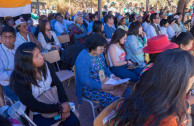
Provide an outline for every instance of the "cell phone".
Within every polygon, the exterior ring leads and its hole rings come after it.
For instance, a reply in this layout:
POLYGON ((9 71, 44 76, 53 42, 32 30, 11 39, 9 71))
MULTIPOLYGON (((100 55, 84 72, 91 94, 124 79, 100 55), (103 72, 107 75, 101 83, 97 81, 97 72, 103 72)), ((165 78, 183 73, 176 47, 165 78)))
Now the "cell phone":
POLYGON ((61 121, 62 120, 59 115, 58 113, 54 118, 54 120, 59 121, 61 121))

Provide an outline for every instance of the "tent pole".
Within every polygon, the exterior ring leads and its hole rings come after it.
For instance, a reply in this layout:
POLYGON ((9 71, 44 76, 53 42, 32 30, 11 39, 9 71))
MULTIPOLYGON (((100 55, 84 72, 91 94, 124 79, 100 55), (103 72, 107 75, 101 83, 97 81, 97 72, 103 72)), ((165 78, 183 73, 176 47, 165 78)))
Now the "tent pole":
POLYGON ((101 21, 102 13, 102 7, 101 0, 98 0, 98 17, 99 21, 101 21))
POLYGON ((39 0, 37 0, 37 7, 38 13, 38 17, 40 17, 39 4, 39 0))
POLYGON ((146 0, 146 13, 148 13, 149 4, 149 0, 146 0))

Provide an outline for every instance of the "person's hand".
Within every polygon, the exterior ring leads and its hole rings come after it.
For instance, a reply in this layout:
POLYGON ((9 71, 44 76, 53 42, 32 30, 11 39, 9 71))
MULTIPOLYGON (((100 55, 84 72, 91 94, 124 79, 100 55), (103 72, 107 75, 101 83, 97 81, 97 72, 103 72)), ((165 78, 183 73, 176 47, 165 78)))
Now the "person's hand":
POLYGON ((62 103, 61 105, 63 109, 63 111, 61 112, 65 113, 70 112, 70 106, 68 102, 64 102, 66 103, 62 103))
POLYGON ((102 84, 101 86, 101 90, 105 91, 109 91, 114 89, 116 87, 114 85, 108 84, 102 84))
POLYGON ((120 79, 120 78, 114 75, 112 78, 119 81, 120 79))
POLYGON ((113 90, 114 89, 114 85, 108 84, 104 84, 111 78, 107 77, 103 82, 101 85, 101 90, 106 91, 113 90))
POLYGON ((68 117, 69 119, 70 113, 70 112, 66 112, 68 113, 62 113, 62 121, 65 121, 68 117))

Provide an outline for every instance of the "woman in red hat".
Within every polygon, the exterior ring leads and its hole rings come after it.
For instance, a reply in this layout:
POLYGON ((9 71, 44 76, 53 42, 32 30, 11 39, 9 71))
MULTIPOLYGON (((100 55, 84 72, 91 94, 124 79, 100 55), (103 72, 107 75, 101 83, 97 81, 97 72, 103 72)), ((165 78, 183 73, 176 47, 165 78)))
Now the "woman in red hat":
POLYGON ((150 54, 149 55, 149 58, 150 60, 146 67, 143 70, 141 74, 141 78, 143 78, 145 71, 146 73, 148 69, 149 70, 153 65, 157 56, 158 56, 158 54, 166 50, 171 49, 177 48, 180 47, 176 44, 169 41, 166 35, 161 35, 153 37, 149 39, 148 38, 147 46, 143 48, 143 52, 146 53, 150 54))

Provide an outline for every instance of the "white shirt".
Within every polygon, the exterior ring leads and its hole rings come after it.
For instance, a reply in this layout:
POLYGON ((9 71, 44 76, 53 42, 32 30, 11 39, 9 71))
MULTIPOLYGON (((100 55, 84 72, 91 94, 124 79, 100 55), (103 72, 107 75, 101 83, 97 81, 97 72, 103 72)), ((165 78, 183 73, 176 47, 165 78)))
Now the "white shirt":
POLYGON ((161 27, 161 31, 163 35, 164 33, 167 37, 168 39, 169 37, 167 32, 167 28, 165 27, 161 27))
MULTIPOLYGON (((120 62, 125 61, 125 56, 126 54, 124 50, 119 48, 119 47, 114 44, 113 45, 116 51, 116 58, 117 62, 120 62)), ((108 58, 110 65, 111 68, 113 65, 109 52, 108 53, 108 58)))
POLYGON ((14 58, 16 49, 15 48, 11 50, 12 49, 9 49, 2 44, 0 46, 0 84, 4 86, 10 85, 9 84, 9 82, 10 76, 14 68, 14 58))
POLYGON ((144 22, 142 25, 144 33, 145 32, 146 32, 150 24, 150 23, 144 22))
POLYGON ((41 75, 42 81, 37 80, 38 84, 40 87, 38 87, 32 84, 31 86, 32 88, 32 95, 36 98, 41 94, 47 90, 49 90, 51 88, 52 78, 50 74, 50 72, 47 65, 46 64, 47 70, 47 74, 46 81, 43 76, 44 75, 41 75))
MULTIPOLYGON (((42 46, 42 48, 47 49, 45 50, 50 50, 52 45, 47 43, 41 31, 38 35, 38 39, 42 46)), ((55 33, 56 32, 50 31, 51 35, 52 36, 53 36, 55 44, 58 45, 60 45, 59 41, 55 33)))
POLYGON ((66 32, 67 34, 67 26, 72 24, 74 22, 67 20, 63 19, 63 24, 57 21, 56 20, 55 27, 55 31, 57 36, 61 36, 61 33, 66 32), (65 28, 66 31, 64 31, 65 28))
POLYGON ((22 44, 26 42, 30 42, 29 34, 27 34, 27 39, 29 40, 25 40, 23 36, 18 32, 16 34, 16 42, 14 44, 16 49, 22 44))
MULTIPOLYGON (((157 36, 157 32, 156 32, 154 27, 150 24, 148 27, 147 32, 146 30, 147 38, 148 39, 152 37, 157 36)), ((154 24, 158 26, 160 25, 154 24)))
POLYGON ((175 31, 175 33, 179 33, 182 32, 180 25, 179 27, 178 24, 174 23, 173 26, 173 27, 175 31))
POLYGON ((175 35, 175 30, 174 29, 170 24, 167 29, 168 37, 169 35, 169 40, 171 40, 175 35))

